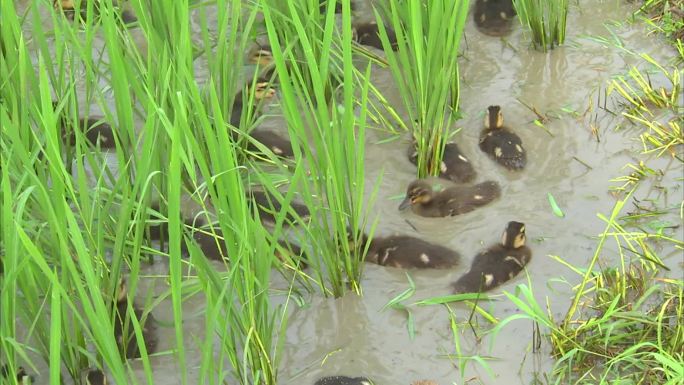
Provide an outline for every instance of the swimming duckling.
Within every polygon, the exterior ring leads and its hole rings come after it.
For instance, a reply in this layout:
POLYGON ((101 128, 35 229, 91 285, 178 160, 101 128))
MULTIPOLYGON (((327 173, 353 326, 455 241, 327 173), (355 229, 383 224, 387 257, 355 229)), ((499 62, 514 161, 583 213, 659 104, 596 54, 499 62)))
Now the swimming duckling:
MULTIPOLYGON (((262 221, 270 224, 274 224, 276 215, 283 210, 283 206, 276 198, 265 192, 256 190, 249 193, 251 200, 256 204, 259 211, 259 216, 262 221)), ((295 202, 290 202, 290 206, 288 207, 284 221, 287 223, 294 224, 300 220, 306 220, 311 215, 306 205, 295 202)))
MULTIPOLYGON (((114 327, 114 332, 118 346, 121 351, 122 355, 128 359, 140 358, 141 354, 132 324, 129 318, 128 305, 128 297, 127 288, 123 277, 119 283, 117 291, 116 306, 116 311, 114 327)), ((143 314, 143 310, 139 308, 132 301, 133 316, 139 321, 147 354, 151 354, 155 351, 158 341, 155 332, 156 322, 150 313, 144 319, 143 314)))
MULTIPOLYGON (((106 122, 104 122, 102 117, 94 118, 79 119, 79 129, 84 133, 85 137, 90 145, 104 149, 112 149, 116 148, 117 136, 118 135, 115 129, 113 129, 111 125, 106 122)), ((76 133, 72 130, 69 136, 64 135, 64 140, 71 146, 75 145, 76 141, 76 133)))
MULTIPOLYGON (((251 138, 260 143, 270 150, 273 154, 280 157, 293 158, 294 156, 294 151, 290 141, 273 132, 261 129, 254 129, 248 134, 251 138)), ((261 153, 261 149, 258 148, 257 145, 250 141, 248 141, 247 150, 253 153, 261 153)))
POLYGON ((417 380, 419 381, 415 381, 410 385, 437 385, 439 384, 435 381, 431 380, 417 380))
MULTIPOLYGON (((15 372, 16 384, 23 385, 28 385, 34 383, 34 376, 28 375, 23 367, 19 366, 15 372)), ((9 365, 5 364, 0 370, 0 379, 0 383, 5 383, 4 379, 5 380, 9 378, 10 374, 10 370, 9 365)))
POLYGON ((240 121, 245 102, 252 102, 252 110, 254 112, 262 101, 272 99, 275 95, 275 90, 271 87, 268 79, 262 78, 258 78, 254 84, 250 83, 245 86, 243 91, 239 92, 234 99, 230 122, 235 127, 240 127, 240 121), (246 96, 245 93, 248 95, 253 92, 253 97, 246 96))
MULTIPOLYGON (((446 247, 430 243, 421 239, 409 236, 401 235, 396 236, 380 237, 371 239, 365 261, 380 265, 401 268, 426 268, 443 269, 450 268, 458 264, 460 259, 459 253, 446 247)), ((364 233, 361 238, 361 248, 369 241, 364 233)))
MULTIPOLYGON (((440 165, 440 172, 439 176, 456 182, 466 183, 471 181, 475 178, 476 173, 468 158, 461 152, 457 144, 453 142, 445 144, 442 161, 440 165)), ((409 148, 409 159, 413 164, 417 164, 418 152, 414 145, 409 148)))
MULTIPOLYGON (((86 1, 81 1, 81 10, 76 10, 76 2, 73 0, 53 0, 53 7, 57 10, 61 10, 68 19, 72 21, 78 16, 80 21, 86 20, 87 16, 87 12, 86 1)), ((119 13, 124 24, 129 24, 137 22, 137 18, 130 10, 124 9, 119 13)), ((93 12, 95 16, 99 16, 100 11, 98 2, 93 2, 93 12)), ((113 5, 117 5, 115 1, 113 5)))
POLYGON ((491 202, 500 196, 501 192, 499 185, 493 181, 488 181, 473 185, 455 185, 447 181, 441 181, 433 179, 419 179, 412 182, 407 189, 406 197, 400 205, 398 210, 404 210, 410 206, 415 214, 425 217, 443 217, 463 214, 474 210, 491 202))
POLYGON ((269 44, 265 44, 255 43, 252 47, 248 52, 247 59, 250 64, 257 65, 263 67, 267 67, 272 65, 274 61, 272 52, 271 48, 269 44))
POLYGON ((503 126, 503 116, 500 106, 489 106, 487 112, 485 119, 485 129, 481 133, 479 143, 481 150, 487 154, 500 164, 509 169, 515 170, 519 170, 525 167, 526 163, 526 153, 523 147, 520 137, 503 126))
POLYGON ((470 270, 452 285, 457 293, 487 291, 513 278, 524 268, 531 258, 531 250, 526 246, 525 225, 519 222, 510 221, 503 233, 501 243, 492 246, 480 253, 474 258, 470 270))
MULTIPOLYGON (((372 20, 371 22, 356 24, 353 31, 354 33, 355 39, 359 44, 373 47, 382 50, 383 48, 382 42, 379 36, 379 28, 376 21, 372 20)), ((386 25, 385 28, 390 45, 393 51, 398 50, 398 44, 396 34, 393 28, 386 25)))
POLYGON ((314 385, 372 385, 372 381, 366 378, 362 377, 355 377, 355 378, 344 376, 332 376, 326 377, 320 379, 316 381, 314 385))
POLYGON ((494 36, 502 36, 508 34, 512 30, 513 19, 516 14, 515 9, 511 0, 476 0, 473 16, 476 25, 479 31, 487 35, 494 36))
MULTIPOLYGON (((331 2, 331 0, 319 0, 320 7, 319 10, 322 15, 326 13, 327 8, 327 4, 331 2)), ((342 12, 342 1, 348 1, 346 0, 338 0, 335 5, 335 13, 337 14, 341 14, 342 12)), ((350 11, 354 11, 356 7, 355 6, 354 1, 350 2, 350 11)))
POLYGON ((86 379, 86 385, 107 385, 108 381, 106 376, 101 370, 97 369, 91 369, 87 372, 86 379))
MULTIPOLYGON (((209 229, 205 230, 199 229, 192 233, 192 239, 202 251, 206 258, 211 260, 222 261, 229 259, 228 252, 222 232, 221 228, 215 227, 213 231, 209 229)), ((281 262, 290 267, 298 266, 301 269, 305 269, 309 266, 306 260, 306 256, 301 248, 293 243, 282 240, 278 240, 274 252, 275 257, 281 262)), ((188 255, 187 245, 183 245, 183 254, 188 255)))

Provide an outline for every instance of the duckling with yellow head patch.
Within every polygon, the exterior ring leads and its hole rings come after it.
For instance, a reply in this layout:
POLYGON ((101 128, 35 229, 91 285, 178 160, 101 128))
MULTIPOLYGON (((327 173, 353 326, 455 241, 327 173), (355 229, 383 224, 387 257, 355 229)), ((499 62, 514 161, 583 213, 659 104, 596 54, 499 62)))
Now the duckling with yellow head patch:
POLYGON ((515 277, 529 262, 531 258, 531 251, 526 245, 525 224, 511 220, 503 233, 501 243, 492 246, 477 255, 472 262, 470 270, 452 285, 456 293, 481 292, 494 288, 515 277))
POLYGON ((410 207, 415 214, 425 217, 447 217, 467 213, 490 203, 499 197, 502 192, 497 182, 488 181, 473 185, 456 185, 450 182, 434 178, 428 179, 418 179, 409 184, 404 201, 400 204, 399 209, 403 210, 410 207))
POLYGON ((519 136, 511 131, 503 125, 503 116, 500 106, 488 106, 487 113, 485 119, 485 128, 481 133, 479 143, 481 150, 487 154, 498 163, 511 170, 520 170, 524 168, 527 160, 526 153, 519 136))

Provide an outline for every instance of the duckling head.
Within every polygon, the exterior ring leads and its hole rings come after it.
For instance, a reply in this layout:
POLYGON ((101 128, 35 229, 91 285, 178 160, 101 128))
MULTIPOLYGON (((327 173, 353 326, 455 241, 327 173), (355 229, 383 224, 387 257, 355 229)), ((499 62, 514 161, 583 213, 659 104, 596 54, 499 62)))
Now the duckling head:
POLYGON ((484 124, 486 129, 494 129, 503 127, 503 115, 500 106, 496 105, 488 107, 486 115, 484 124))
POLYGON ((432 199, 434 194, 434 190, 432 185, 428 182, 424 180, 416 180, 409 185, 407 189, 406 197, 399 206, 399 210, 403 210, 413 205, 420 204, 425 204, 429 203, 432 199))
POLYGON ((506 228, 502 235, 502 239, 501 242, 503 246, 509 249, 517 249, 525 246, 526 240, 525 229, 525 225, 522 223, 514 221, 508 223, 506 228))
POLYGON ((117 285, 116 298, 116 302, 119 303, 123 303, 127 302, 127 287, 125 279, 121 276, 117 285))
POLYGON ((269 66, 274 62, 272 51, 269 45, 261 45, 257 43, 252 48, 249 52, 247 58, 249 63, 261 66, 269 66))
POLYGON ((93 369, 89 370, 86 376, 86 384, 89 385, 107 385, 108 383, 107 378, 101 370, 97 369, 93 369))
POLYGON ((270 82, 266 79, 260 77, 254 85, 254 99, 257 101, 272 99, 275 95, 275 89, 270 86, 270 82))

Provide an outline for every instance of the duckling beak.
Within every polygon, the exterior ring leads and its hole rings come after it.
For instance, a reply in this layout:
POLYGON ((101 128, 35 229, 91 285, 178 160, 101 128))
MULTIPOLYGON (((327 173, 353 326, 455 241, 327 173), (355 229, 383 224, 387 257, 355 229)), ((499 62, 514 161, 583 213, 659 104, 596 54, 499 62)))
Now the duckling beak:
POLYGON ((399 210, 402 211, 410 207, 411 203, 411 200, 409 196, 407 196, 401 203, 399 206, 399 210))

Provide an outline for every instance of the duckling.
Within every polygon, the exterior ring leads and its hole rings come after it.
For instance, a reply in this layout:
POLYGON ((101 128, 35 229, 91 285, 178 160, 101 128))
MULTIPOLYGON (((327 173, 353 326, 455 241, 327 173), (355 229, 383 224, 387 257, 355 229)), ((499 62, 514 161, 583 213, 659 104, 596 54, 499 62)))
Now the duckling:
POLYGON ((487 35, 494 36, 503 36, 511 32, 513 22, 513 18, 516 14, 515 9, 511 0, 477 0, 475 6, 473 17, 476 25, 479 31, 487 35))
MULTIPOLYGON (((78 16, 79 20, 82 21, 86 20, 87 16, 86 0, 81 2, 81 9, 76 9, 76 2, 73 0, 53 0, 53 7, 57 10, 61 10, 66 17, 68 19, 72 21, 78 16)), ((124 9, 119 13, 124 24, 131 24, 137 22, 137 19, 131 11, 124 9)), ((99 16, 100 11, 98 2, 93 2, 93 12, 95 16, 99 16)), ((113 3, 116 7, 116 2, 113 3)))
MULTIPOLYGON (((383 49, 382 42, 379 36, 379 28, 376 21, 373 20, 367 23, 360 23, 355 25, 353 30, 355 39, 359 44, 373 47, 381 50, 383 49)), ((398 44, 396 34, 393 28, 386 25, 385 28, 389 42, 393 51, 398 50, 398 44)))
POLYGON ((275 95, 275 90, 271 87, 268 79, 262 78, 258 78, 252 87, 252 82, 244 86, 244 91, 239 92, 234 99, 230 122, 235 127, 240 127, 240 121, 245 102, 249 102, 250 98, 245 96, 245 91, 249 94, 253 92, 252 104, 253 102, 255 104, 251 107, 255 110, 262 101, 272 99, 275 95))
POLYGON ((332 376, 326 377, 320 379, 316 381, 314 385, 372 385, 373 383, 369 379, 362 377, 355 377, 355 378, 344 376, 332 376))
MULTIPOLYGON (((128 297, 127 288, 123 277, 119 282, 116 303, 116 311, 114 327, 114 333, 120 350, 123 356, 129 359, 141 358, 141 354, 135 334, 131 323, 129 319, 128 304, 128 297)), ((132 302, 133 316, 139 321, 141 328, 147 354, 152 354, 155 350, 158 342, 155 331, 156 322, 150 313, 144 318, 142 309, 139 308, 132 302)))
MULTIPOLYGON (((319 10, 321 14, 325 14, 327 9, 327 4, 331 2, 331 0, 319 0, 320 8, 319 10)), ((342 12, 342 1, 347 1, 345 0, 338 0, 335 5, 335 13, 337 14, 341 14, 342 12)), ((353 11, 356 9, 354 2, 350 2, 350 10, 353 11)))
MULTIPOLYGON (((371 239, 365 261, 380 265, 401 268, 426 268, 443 269, 450 268, 458 264, 460 259, 459 253, 446 247, 430 243, 421 239, 409 236, 400 235, 381 238, 379 237, 371 239)), ((361 248, 369 241, 364 233, 361 238, 361 248)))
MULTIPOLYGON (((251 138, 260 143, 270 150, 276 156, 288 158, 294 158, 294 151, 290 141, 273 132, 261 129, 254 129, 248 134, 251 138)), ((247 145, 247 149, 249 152, 257 154, 261 152, 261 151, 254 142, 249 141, 247 145)))
POLYGON ((503 116, 500 106, 488 106, 486 118, 485 119, 485 129, 481 133, 479 143, 481 150, 487 154, 500 164, 509 169, 514 170, 519 170, 525 167, 526 163, 526 153, 523 147, 520 137, 503 126, 503 116))
MULTIPOLYGON (((115 149, 118 135, 115 129, 113 129, 111 125, 103 121, 101 117, 92 117, 94 118, 79 119, 79 128, 85 135, 85 137, 90 145, 104 149, 115 149)), ((65 142, 72 146, 76 143, 76 133, 72 130, 69 136, 64 135, 65 142)))
POLYGON ((248 52, 247 59, 250 64, 257 65, 263 67, 267 67, 272 65, 274 61, 272 52, 271 48, 269 44, 265 44, 255 43, 252 47, 248 52))
POLYGON ((473 185, 450 185, 448 181, 439 182, 433 179, 419 179, 412 182, 407 189, 406 197, 400 205, 398 210, 404 210, 410 206, 415 214, 425 217, 441 217, 452 216, 467 213, 487 204, 498 198, 502 192, 497 182, 488 181, 473 185))
POLYGON ((435 381, 431 380, 417 380, 419 381, 415 381, 410 385, 437 385, 439 384, 435 381))
MULTIPOLYGON (((211 260, 222 261, 229 258, 222 232, 220 228, 214 228, 212 234, 211 230, 198 230, 193 232, 192 239, 202 251, 206 258, 211 260)), ((305 254, 301 248, 293 243, 282 240, 278 240, 275 249, 275 257, 281 262, 290 267, 298 266, 301 269, 306 269, 308 265, 305 254)), ((188 255, 187 245, 183 245, 183 254, 188 255)))
MULTIPOLYGON (((19 366, 20 367, 16 368, 15 375, 16 383, 20 385, 28 385, 34 383, 34 376, 28 375, 23 367, 19 366)), ((9 365, 5 364, 0 370, 0 379, 0 383, 5 383, 4 379, 5 380, 9 378, 10 374, 10 370, 9 365)))
POLYGON ((492 246, 480 253, 474 258, 470 270, 452 285, 456 293, 486 291, 500 285, 516 276, 526 265, 531 257, 531 250, 526 246, 525 225, 519 222, 511 221, 507 225, 502 237, 501 243, 492 246))
POLYGON ((101 370, 97 369, 91 369, 87 372, 86 379, 86 385, 108 385, 108 381, 106 376, 101 370))
MULTIPOLYGON (((460 150, 457 144, 453 142, 445 144, 442 161, 440 165, 440 177, 454 181, 464 183, 470 182, 475 179, 476 173, 474 168, 469 160, 460 150)), ((418 153, 414 144, 413 146, 409 147, 409 159, 413 164, 417 164, 418 153)))
MULTIPOLYGON (((256 190, 249 193, 251 199, 257 206, 261 220, 270 224, 274 224, 277 213, 283 210, 282 204, 274 197, 265 192, 256 190)), ((285 218, 286 223, 294 224, 299 220, 306 220, 311 215, 306 205, 295 202, 290 202, 285 218)))

